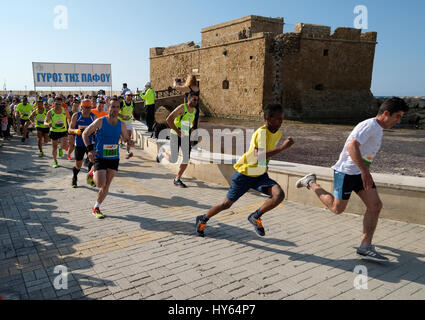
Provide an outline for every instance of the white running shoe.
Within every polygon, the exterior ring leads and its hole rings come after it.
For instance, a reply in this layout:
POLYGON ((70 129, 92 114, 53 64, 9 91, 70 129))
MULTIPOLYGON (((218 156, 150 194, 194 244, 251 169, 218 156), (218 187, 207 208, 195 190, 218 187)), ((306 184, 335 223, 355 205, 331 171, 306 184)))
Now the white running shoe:
POLYGON ((310 182, 316 182, 316 175, 314 174, 309 174, 296 182, 296 187, 299 188, 305 187, 308 189, 310 189, 310 185, 309 187, 310 182))

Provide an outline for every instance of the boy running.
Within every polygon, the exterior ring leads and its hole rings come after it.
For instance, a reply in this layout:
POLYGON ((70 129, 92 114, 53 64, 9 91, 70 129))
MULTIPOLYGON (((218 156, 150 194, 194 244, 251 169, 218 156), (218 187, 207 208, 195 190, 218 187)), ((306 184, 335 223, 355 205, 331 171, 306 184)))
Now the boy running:
POLYGON ((279 205, 284 199, 284 193, 279 184, 268 177, 267 169, 270 158, 291 147, 295 143, 291 137, 287 138, 282 144, 278 145, 282 135, 281 126, 283 121, 284 115, 282 106, 278 104, 270 104, 264 110, 264 116, 267 123, 255 132, 252 138, 250 148, 239 160, 234 167, 238 171, 233 175, 232 184, 228 192, 227 197, 223 202, 211 208, 206 215, 196 217, 196 231, 199 236, 204 237, 204 230, 208 221, 214 216, 220 212, 228 209, 242 196, 251 188, 270 196, 263 206, 249 216, 248 220, 254 227, 258 235, 265 236, 265 232, 261 218, 264 214, 270 211, 279 205))
POLYGON ((373 161, 381 146, 384 129, 390 129, 395 125, 399 123, 404 114, 409 109, 404 100, 395 97, 385 101, 380 108, 377 117, 366 120, 358 124, 351 133, 346 142, 338 162, 332 168, 334 171, 334 195, 327 192, 316 182, 316 174, 310 174, 296 182, 296 188, 304 187, 313 190, 322 203, 327 206, 329 210, 338 215, 344 212, 348 204, 352 191, 356 192, 366 206, 366 211, 363 223, 363 234, 361 244, 357 251, 358 256, 363 259, 384 262, 389 260, 377 252, 372 244, 372 239, 377 226, 380 212, 382 208, 382 203, 379 197, 376 186, 369 169, 373 161))

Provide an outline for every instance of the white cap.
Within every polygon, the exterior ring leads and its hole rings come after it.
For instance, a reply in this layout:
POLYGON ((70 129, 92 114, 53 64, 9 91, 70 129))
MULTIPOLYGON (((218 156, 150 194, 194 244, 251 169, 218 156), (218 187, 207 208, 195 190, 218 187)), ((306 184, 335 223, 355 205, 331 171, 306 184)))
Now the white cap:
POLYGON ((146 85, 147 86, 151 87, 151 82, 147 82, 146 85))
POLYGON ((129 91, 126 91, 125 95, 132 95, 132 93, 129 89, 129 91))

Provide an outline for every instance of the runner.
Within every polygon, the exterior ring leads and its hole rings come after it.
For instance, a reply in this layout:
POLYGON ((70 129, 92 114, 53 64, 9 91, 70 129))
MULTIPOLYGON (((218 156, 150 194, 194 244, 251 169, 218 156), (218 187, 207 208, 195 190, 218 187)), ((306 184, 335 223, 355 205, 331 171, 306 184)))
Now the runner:
POLYGON ((71 121, 68 110, 65 109, 62 105, 62 100, 60 97, 56 97, 55 100, 54 107, 48 111, 46 116, 45 125, 49 126, 50 130, 49 136, 52 140, 52 153, 54 161, 53 164, 53 168, 58 168, 57 155, 57 151, 58 143, 60 142, 61 147, 59 151, 59 157, 63 157, 63 149, 67 147, 68 137, 67 123, 71 121))
POLYGON ((183 160, 180 165, 178 173, 173 182, 175 187, 188 188, 180 179, 187 168, 189 162, 191 150, 190 141, 190 130, 196 116, 196 105, 198 104, 199 98, 196 94, 190 93, 188 96, 188 104, 183 104, 176 108, 166 119, 167 123, 171 129, 170 142, 171 153, 170 162, 173 163, 177 163, 180 148, 182 148, 183 160))
POLYGON ((84 131, 83 136, 84 143, 87 148, 90 161, 95 163, 89 175, 94 175, 94 180, 99 189, 97 201, 91 213, 99 219, 105 218, 100 210, 100 206, 106 198, 112 181, 119 167, 119 139, 121 135, 130 146, 134 146, 134 143, 128 135, 125 124, 118 119, 120 109, 120 105, 118 99, 112 97, 110 104, 109 112, 108 116, 98 119, 84 131), (90 135, 97 131, 95 145, 90 142, 90 135))
POLYGON ((20 130, 22 137, 21 141, 24 142, 26 138, 29 138, 29 135, 27 131, 28 126, 25 126, 26 122, 28 121, 31 114, 33 110, 33 105, 28 102, 28 98, 24 95, 22 102, 16 107, 16 111, 19 115, 20 121, 20 130))
MULTIPOLYGON (((87 149, 82 138, 82 134, 86 128, 92 124, 95 121, 96 117, 93 113, 91 113, 92 104, 90 100, 82 100, 81 107, 82 111, 73 114, 71 121, 70 127, 68 132, 75 135, 75 155, 76 161, 75 166, 73 169, 72 187, 77 189, 77 178, 80 171, 83 163, 84 155, 88 153, 87 149)), ((89 139, 91 145, 95 142, 92 134, 89 139)), ((90 162, 88 166, 88 170, 90 171, 94 163, 90 162)), ((93 180, 87 182, 95 187, 93 180)))
POLYGON ((49 139, 48 135, 50 130, 48 126, 44 124, 48 110, 44 106, 48 104, 46 101, 43 105, 42 98, 39 98, 37 102, 36 108, 30 116, 29 120, 26 125, 27 126, 30 122, 34 125, 34 118, 35 120, 35 127, 37 131, 37 140, 39 151, 39 158, 44 156, 42 145, 43 137, 45 143, 48 143, 49 139))
POLYGON ((91 113, 95 114, 97 120, 98 119, 107 116, 108 116, 108 112, 105 112, 104 107, 105 103, 106 103, 104 99, 102 98, 103 99, 98 99, 97 102, 96 108, 92 109, 91 112, 91 113))
MULTIPOLYGON (((125 94, 125 100, 121 103, 120 108, 120 114, 119 119, 123 122, 124 122, 126 126, 127 134, 130 138, 132 137, 132 133, 134 114, 134 104, 132 100, 132 95, 131 91, 127 91, 125 94)), ((130 148, 131 148, 129 144, 127 144, 127 152, 126 159, 130 159, 133 155, 130 148)))
MULTIPOLYGON (((75 134, 73 133, 69 133, 68 137, 69 147, 67 158, 68 160, 72 161, 72 157, 71 156, 75 149, 75 134)), ((78 100, 73 100, 71 107, 70 116, 72 120, 73 115, 79 112, 80 110, 80 101, 78 100)), ((68 123, 68 124, 70 128, 70 123, 68 123)))
POLYGON ((409 109, 404 100, 394 97, 385 101, 380 108, 377 117, 366 120, 358 124, 350 134, 341 153, 338 161, 332 168, 334 171, 334 196, 326 191, 317 183, 315 174, 310 174, 296 182, 296 188, 305 187, 312 190, 323 204, 334 213, 338 215, 344 212, 348 204, 352 191, 356 192, 366 207, 366 211, 363 222, 363 234, 360 246, 357 250, 357 255, 363 259, 375 261, 385 262, 389 259, 378 253, 372 243, 372 239, 377 226, 382 205, 376 186, 369 170, 372 163, 381 146, 384 129, 390 129, 395 125, 399 123, 404 114, 409 109))
POLYGON ((249 216, 248 220, 254 227, 258 235, 265 236, 265 232, 261 219, 262 215, 277 207, 284 199, 285 195, 279 184, 268 177, 267 169, 270 158, 291 147, 295 143, 291 137, 287 138, 282 144, 277 145, 283 135, 280 129, 284 116, 282 105, 276 104, 270 104, 264 110, 264 116, 267 124, 260 128, 254 133, 249 150, 239 160, 234 167, 238 171, 233 175, 232 184, 225 200, 221 203, 211 208, 206 215, 196 217, 196 231, 200 237, 204 237, 204 230, 208 221, 214 216, 220 212, 228 209, 242 196, 251 188, 270 196, 263 206, 249 216))

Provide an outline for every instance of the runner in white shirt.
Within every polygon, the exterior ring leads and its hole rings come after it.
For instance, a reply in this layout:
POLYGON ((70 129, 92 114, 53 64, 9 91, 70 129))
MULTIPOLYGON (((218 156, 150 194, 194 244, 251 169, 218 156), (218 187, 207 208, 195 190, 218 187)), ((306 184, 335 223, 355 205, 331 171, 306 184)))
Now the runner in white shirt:
POLYGON ((315 174, 310 174, 296 182, 297 188, 305 187, 314 191, 322 203, 327 206, 329 210, 336 214, 342 214, 346 208, 352 192, 356 192, 366 206, 366 211, 363 224, 363 234, 361 244, 357 251, 358 256, 365 259, 384 262, 389 260, 377 252, 372 244, 372 240, 378 221, 380 212, 382 208, 382 204, 369 169, 381 146, 384 129, 390 129, 395 125, 399 123, 404 114, 409 109, 404 100, 395 97, 385 101, 380 108, 377 117, 363 121, 356 126, 349 136, 338 161, 332 168, 334 171, 334 195, 327 192, 317 183, 315 174))

